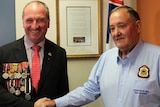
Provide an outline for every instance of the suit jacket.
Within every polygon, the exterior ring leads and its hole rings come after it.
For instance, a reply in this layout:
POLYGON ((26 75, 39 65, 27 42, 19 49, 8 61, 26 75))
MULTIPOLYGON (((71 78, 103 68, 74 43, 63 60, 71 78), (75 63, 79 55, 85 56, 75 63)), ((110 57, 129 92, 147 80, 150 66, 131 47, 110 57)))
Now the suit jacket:
POLYGON ((30 101, 29 101, 24 98, 24 95, 17 96, 10 93, 5 85, 5 79, 3 79, 2 74, 2 64, 5 63, 11 63, 15 62, 18 63, 26 61, 28 61, 26 52, 24 44, 24 38, 22 38, 18 40, 3 46, 0 49, 0 107, 33 107, 35 101, 40 98, 43 97, 47 97, 53 99, 64 95, 69 92, 68 80, 67 71, 67 62, 66 53, 65 49, 62 48, 58 46, 52 42, 46 39, 45 41, 44 52, 44 57, 43 61, 42 68, 39 85, 37 93, 35 91, 32 86, 31 99, 30 101))

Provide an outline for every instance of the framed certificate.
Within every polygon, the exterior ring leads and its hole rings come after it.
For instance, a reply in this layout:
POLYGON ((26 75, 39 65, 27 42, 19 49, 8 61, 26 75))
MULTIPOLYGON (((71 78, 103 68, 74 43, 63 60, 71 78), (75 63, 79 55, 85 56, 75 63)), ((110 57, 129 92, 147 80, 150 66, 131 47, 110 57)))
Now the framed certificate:
POLYGON ((99 57, 102 52, 102 18, 101 14, 102 10, 102 1, 100 0, 57 0, 57 6, 58 16, 57 16, 59 28, 58 29, 57 43, 62 47, 66 49, 68 59, 69 58, 73 58, 92 57, 99 57))

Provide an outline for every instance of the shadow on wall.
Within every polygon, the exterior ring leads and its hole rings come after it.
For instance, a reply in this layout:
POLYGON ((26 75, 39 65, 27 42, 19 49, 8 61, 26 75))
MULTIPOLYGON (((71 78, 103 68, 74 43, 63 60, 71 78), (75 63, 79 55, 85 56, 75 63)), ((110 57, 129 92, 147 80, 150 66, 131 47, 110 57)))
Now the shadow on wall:
POLYGON ((0 4, 0 46, 1 46, 15 40, 16 39, 15 24, 15 1, 13 0, 2 0, 0 4))

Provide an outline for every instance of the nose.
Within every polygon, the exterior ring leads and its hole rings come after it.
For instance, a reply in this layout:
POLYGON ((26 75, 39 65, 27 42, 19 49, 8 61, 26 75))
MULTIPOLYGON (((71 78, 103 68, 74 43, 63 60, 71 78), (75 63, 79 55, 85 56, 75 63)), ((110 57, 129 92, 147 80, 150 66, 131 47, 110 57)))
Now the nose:
POLYGON ((32 29, 36 29, 40 27, 39 26, 36 20, 34 21, 33 22, 31 26, 32 29))
POLYGON ((118 27, 117 26, 112 34, 116 36, 119 36, 121 33, 118 27))

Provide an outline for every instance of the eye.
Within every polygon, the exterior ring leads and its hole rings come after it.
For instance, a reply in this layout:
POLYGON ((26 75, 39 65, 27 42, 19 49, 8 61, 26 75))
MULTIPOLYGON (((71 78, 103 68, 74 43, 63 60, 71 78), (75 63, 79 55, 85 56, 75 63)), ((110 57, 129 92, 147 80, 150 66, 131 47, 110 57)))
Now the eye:
POLYGON ((115 27, 111 26, 110 25, 110 30, 111 32, 114 31, 115 27))
POLYGON ((28 19, 27 18, 26 23, 32 23, 34 21, 32 19, 28 19))
POLYGON ((119 29, 120 28, 124 28, 126 25, 123 23, 119 23, 121 24, 118 24, 119 29))
POLYGON ((38 23, 45 22, 46 19, 44 18, 41 18, 37 19, 37 21, 38 23))

